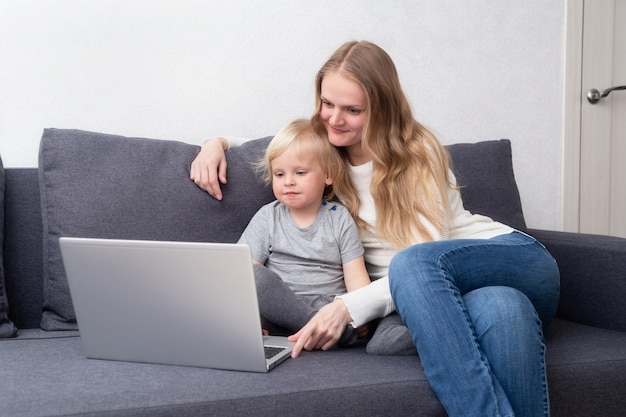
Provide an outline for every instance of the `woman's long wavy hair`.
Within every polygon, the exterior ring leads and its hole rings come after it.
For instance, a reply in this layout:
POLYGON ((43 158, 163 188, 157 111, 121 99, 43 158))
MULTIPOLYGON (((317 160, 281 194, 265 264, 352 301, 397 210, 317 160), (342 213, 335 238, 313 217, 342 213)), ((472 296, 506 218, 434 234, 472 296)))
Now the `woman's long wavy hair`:
MULTIPOLYGON (((413 118, 411 107, 401 88, 396 68, 390 56, 377 45, 364 41, 353 41, 342 45, 319 70, 316 77, 316 112, 312 118, 312 122, 318 132, 326 131, 320 116, 321 104, 321 84, 326 74, 336 72, 360 85, 366 96, 366 114, 361 143, 364 150, 373 161, 373 175, 370 188, 375 204, 377 219, 376 234, 399 248, 435 238, 420 219, 420 215, 431 223, 442 236, 446 235, 450 218, 450 210, 447 192, 450 186, 448 154, 435 135, 413 118)), ((342 200, 361 227, 365 227, 364 221, 358 216, 360 201, 352 184, 335 182, 334 187, 336 195, 342 200)), ((344 150, 343 155, 344 164, 349 164, 344 150)))

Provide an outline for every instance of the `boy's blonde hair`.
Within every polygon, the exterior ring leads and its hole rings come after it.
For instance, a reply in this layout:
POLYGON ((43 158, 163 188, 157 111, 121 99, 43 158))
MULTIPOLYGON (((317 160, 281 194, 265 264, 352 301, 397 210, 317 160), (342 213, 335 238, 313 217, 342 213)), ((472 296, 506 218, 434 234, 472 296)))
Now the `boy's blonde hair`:
MULTIPOLYGON (((325 133, 321 134, 316 131, 310 121, 305 119, 297 119, 287 124, 276 134, 267 147, 264 157, 259 166, 265 181, 268 185, 272 183, 272 161, 288 149, 292 149, 299 155, 312 156, 324 173, 333 180, 333 184, 349 181, 342 159, 338 151, 328 140, 325 133)), ((331 201, 335 196, 332 185, 327 186, 323 198, 331 201)))

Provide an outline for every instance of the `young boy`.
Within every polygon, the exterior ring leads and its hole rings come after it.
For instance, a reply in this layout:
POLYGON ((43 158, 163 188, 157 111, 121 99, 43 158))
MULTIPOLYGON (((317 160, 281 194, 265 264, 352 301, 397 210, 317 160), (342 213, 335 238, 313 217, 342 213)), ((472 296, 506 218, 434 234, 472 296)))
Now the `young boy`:
MULTIPOLYGON (((304 326, 319 309, 339 295, 370 284, 363 257, 364 252, 358 227, 345 207, 333 200, 332 183, 338 181, 350 181, 338 151, 327 139, 317 134, 308 120, 296 120, 283 127, 269 143, 262 166, 267 181, 271 183, 277 200, 262 207, 251 220, 238 242, 250 245, 253 258, 259 305, 264 327, 274 333, 292 334, 304 326)), ((356 330, 349 324, 339 343, 340 347, 351 345, 367 334, 367 328, 356 330)))

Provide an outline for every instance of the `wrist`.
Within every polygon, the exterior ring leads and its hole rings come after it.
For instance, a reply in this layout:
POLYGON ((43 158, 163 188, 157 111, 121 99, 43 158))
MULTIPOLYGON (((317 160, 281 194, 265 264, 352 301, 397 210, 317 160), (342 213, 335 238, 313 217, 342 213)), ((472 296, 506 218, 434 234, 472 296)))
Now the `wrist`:
POLYGON ((344 323, 351 323, 354 321, 353 320, 349 311, 349 310, 344 302, 340 297, 336 297, 334 301, 337 307, 338 311, 343 319, 344 323))
POLYGON ((216 138, 212 138, 208 139, 203 142, 202 147, 204 147, 208 145, 217 144, 220 146, 223 151, 227 151, 230 147, 230 143, 229 142, 226 138, 222 137, 218 137, 216 138))

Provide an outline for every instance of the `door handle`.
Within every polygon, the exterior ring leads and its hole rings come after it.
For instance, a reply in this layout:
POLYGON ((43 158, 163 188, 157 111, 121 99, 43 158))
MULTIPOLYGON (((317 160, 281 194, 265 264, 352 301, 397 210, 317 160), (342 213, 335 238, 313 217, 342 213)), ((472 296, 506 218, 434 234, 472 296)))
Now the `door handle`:
POLYGON ((624 86, 618 86, 610 88, 605 90, 601 93, 596 89, 592 89, 588 91, 587 96, 588 101, 592 104, 595 104, 601 99, 608 96, 612 91, 621 90, 626 90, 626 85, 622 85, 624 86))

